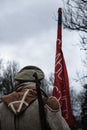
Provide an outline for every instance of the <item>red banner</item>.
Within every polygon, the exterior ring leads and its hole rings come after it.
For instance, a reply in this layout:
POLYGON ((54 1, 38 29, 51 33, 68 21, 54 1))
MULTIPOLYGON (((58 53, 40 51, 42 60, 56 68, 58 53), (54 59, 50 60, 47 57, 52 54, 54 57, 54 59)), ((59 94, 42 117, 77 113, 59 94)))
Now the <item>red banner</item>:
POLYGON ((65 62, 62 50, 62 13, 61 8, 59 8, 58 13, 58 25, 57 36, 56 51, 55 66, 55 70, 54 81, 53 96, 54 96, 59 100, 61 107, 62 114, 65 119, 70 126, 73 125, 73 119, 71 107, 70 98, 69 85, 69 81, 67 71, 65 62))

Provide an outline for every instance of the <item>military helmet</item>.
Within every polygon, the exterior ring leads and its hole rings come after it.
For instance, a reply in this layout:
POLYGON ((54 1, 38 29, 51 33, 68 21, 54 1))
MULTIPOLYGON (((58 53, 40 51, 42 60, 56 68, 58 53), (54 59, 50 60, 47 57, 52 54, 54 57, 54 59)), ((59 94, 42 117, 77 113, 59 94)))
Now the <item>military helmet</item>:
POLYGON ((37 73, 38 79, 40 80, 44 79, 44 72, 39 68, 35 66, 26 66, 20 70, 15 77, 15 80, 18 81, 28 81, 32 82, 35 81, 35 77, 32 75, 35 73, 37 73))

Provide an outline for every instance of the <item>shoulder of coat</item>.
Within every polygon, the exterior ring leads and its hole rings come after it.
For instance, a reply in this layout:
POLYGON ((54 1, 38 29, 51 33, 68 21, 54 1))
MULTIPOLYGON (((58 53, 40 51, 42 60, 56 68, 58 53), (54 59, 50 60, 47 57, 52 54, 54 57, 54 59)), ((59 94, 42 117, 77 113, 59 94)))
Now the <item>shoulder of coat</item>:
POLYGON ((56 97, 52 96, 50 97, 49 97, 46 103, 50 108, 54 110, 58 110, 60 106, 58 101, 56 97))

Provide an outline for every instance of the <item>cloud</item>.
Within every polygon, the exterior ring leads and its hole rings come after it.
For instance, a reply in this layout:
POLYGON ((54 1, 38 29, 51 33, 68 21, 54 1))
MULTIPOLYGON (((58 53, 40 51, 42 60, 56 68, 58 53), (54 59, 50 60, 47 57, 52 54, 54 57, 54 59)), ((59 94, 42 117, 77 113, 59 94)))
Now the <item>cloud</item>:
POLYGON ((40 67, 47 73, 45 74, 50 74, 48 73, 53 72, 54 68, 55 56, 55 47, 56 45, 54 41, 56 41, 56 36, 54 32, 56 31, 53 30, 49 31, 45 33, 41 34, 38 36, 32 39, 31 38, 21 42, 21 44, 14 45, 10 44, 8 46, 4 45, 3 44, 2 51, 2 52, 6 52, 1 54, 3 55, 0 56, 4 57, 5 60, 16 60, 19 64, 20 62, 21 67, 23 67, 27 65, 35 65, 40 67))
POLYGON ((18 0, 14 1, 9 0, 7 1, 1 2, 0 9, 1 14, 0 17, 0 41, 4 43, 4 42, 11 43, 15 43, 19 41, 19 42, 27 38, 32 37, 38 37, 36 36, 47 31, 52 28, 53 28, 54 20, 52 18, 53 13, 56 12, 57 8, 57 2, 56 0, 52 1, 49 0, 45 2, 38 0, 32 0, 32 2, 25 0, 26 1, 21 0, 23 1, 18 0))
POLYGON ((27 64, 34 64, 42 67, 47 73, 53 69, 54 69, 52 65, 54 65, 54 61, 51 62, 53 62, 50 66, 50 60, 54 60, 53 54, 54 55, 55 54, 55 50, 56 32, 57 23, 53 17, 54 17, 54 12, 57 16, 57 10, 59 5, 57 0, 52 1, 48 0, 47 1, 33 0, 32 1, 26 0, 18 0, 12 1, 14 0, 7 0, 9 1, 3 0, 5 1, 0 1, 0 14, 1 12, 0 19, 0 56, 7 60, 16 60, 23 66, 27 64))

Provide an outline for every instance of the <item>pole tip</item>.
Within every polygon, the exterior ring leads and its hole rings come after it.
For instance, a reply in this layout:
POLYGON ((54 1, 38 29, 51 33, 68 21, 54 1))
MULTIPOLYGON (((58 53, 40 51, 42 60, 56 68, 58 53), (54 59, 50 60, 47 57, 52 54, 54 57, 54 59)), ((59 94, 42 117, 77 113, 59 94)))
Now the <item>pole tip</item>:
POLYGON ((62 8, 59 8, 58 11, 59 14, 63 13, 62 12, 62 8))

